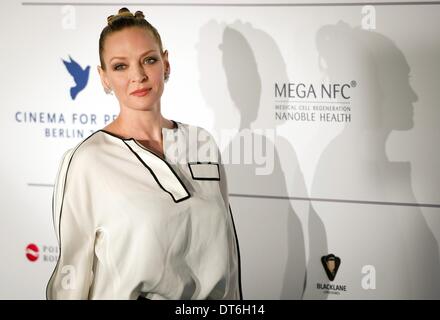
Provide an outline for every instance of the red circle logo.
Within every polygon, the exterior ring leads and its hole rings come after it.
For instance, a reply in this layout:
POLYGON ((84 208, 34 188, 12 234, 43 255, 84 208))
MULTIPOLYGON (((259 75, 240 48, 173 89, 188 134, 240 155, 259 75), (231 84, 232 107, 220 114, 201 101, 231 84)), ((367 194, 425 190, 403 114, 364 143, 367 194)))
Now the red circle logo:
POLYGON ((29 244, 26 248, 26 255, 27 259, 33 262, 37 260, 39 256, 39 248, 34 244, 29 244))

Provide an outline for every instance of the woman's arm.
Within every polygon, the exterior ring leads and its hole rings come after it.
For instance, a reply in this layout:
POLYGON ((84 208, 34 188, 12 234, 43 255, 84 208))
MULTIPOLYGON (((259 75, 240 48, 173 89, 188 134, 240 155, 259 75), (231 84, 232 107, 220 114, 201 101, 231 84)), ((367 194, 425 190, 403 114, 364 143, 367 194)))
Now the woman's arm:
POLYGON ((228 292, 225 293, 224 299, 238 300, 242 300, 241 275, 240 257, 238 240, 235 227, 231 206, 229 200, 226 172, 222 163, 220 153, 219 153, 220 177, 220 187, 221 191, 228 213, 229 247, 229 277, 228 292))
POLYGON ((90 286, 93 280, 94 234, 93 220, 91 216, 91 187, 86 175, 86 171, 81 165, 81 161, 74 161, 76 148, 67 151, 63 157, 56 177, 52 201, 52 209, 54 225, 59 247, 59 256, 58 261, 46 289, 46 299, 88 299, 90 286))

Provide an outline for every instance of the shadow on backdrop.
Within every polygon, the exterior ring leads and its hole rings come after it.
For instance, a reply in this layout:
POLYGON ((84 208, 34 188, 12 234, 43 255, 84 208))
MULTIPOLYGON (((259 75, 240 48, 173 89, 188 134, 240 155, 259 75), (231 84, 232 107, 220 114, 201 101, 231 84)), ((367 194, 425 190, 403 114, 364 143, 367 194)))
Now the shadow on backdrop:
POLYGON ((342 263, 335 281, 349 285, 349 296, 356 299, 371 298, 385 299, 390 298, 407 299, 440 298, 440 266, 438 245, 419 207, 404 204, 417 202, 412 190, 411 163, 404 161, 390 161, 386 151, 386 142, 391 132, 397 130, 411 130, 413 126, 414 104, 418 98, 409 82, 410 69, 405 57, 393 41, 380 33, 351 27, 342 21, 334 25, 323 26, 317 33, 316 41, 322 65, 332 83, 345 83, 355 80, 358 86, 351 89, 352 119, 341 133, 327 146, 319 160, 312 187, 312 197, 323 198, 402 203, 401 205, 314 202, 312 211, 316 211, 326 228, 329 251, 341 257, 342 263), (362 268, 368 264, 376 269, 376 289, 366 291, 362 284, 363 277, 362 268))
MULTIPOLYGON (((219 133, 222 128, 231 128, 233 122, 236 132, 222 152, 222 157, 227 172, 229 193, 249 196, 234 196, 231 201, 240 245, 243 293, 244 299, 300 299, 303 293, 305 278, 305 249, 302 225, 289 200, 265 198, 264 196, 288 196, 285 177, 278 154, 278 149, 283 148, 283 155, 288 154, 291 166, 289 174, 294 174, 298 177, 295 189, 302 194, 306 194, 306 190, 295 152, 289 142, 277 135, 273 142, 265 136, 254 131, 247 139, 246 146, 241 133, 252 129, 252 123, 257 119, 265 77, 269 77, 272 89, 274 81, 288 82, 284 61, 273 39, 263 31, 255 29, 248 23, 236 22, 230 25, 220 24, 211 20, 201 29, 199 42, 197 48, 199 55, 200 85, 208 106, 213 110, 216 122, 214 126, 219 133), (244 162, 246 156, 253 155, 252 143, 262 140, 263 150, 274 150, 266 153, 273 165, 273 171, 267 175, 257 175, 256 170, 262 166, 254 161, 248 164, 244 162), (237 147, 241 152, 239 164, 232 164, 232 150, 237 147), (258 43, 259 47, 264 48, 264 52, 258 52, 250 44, 258 43), (265 58, 257 64, 256 54, 265 58), (223 66, 212 62, 222 61, 223 66), (229 109, 232 104, 234 109, 229 109)), ((272 119, 266 119, 270 126, 275 127, 272 119)))

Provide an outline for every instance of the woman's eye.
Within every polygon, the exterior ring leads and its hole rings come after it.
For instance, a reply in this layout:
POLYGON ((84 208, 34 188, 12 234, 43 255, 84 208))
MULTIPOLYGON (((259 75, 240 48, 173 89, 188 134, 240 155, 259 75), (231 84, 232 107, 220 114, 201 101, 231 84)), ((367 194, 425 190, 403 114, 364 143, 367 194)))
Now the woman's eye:
POLYGON ((151 57, 146 58, 144 59, 144 63, 151 64, 155 63, 157 60, 158 59, 151 57))
MULTIPOLYGON (((156 58, 152 57, 148 57, 143 60, 144 64, 154 64, 157 60, 156 58)), ((124 70, 125 69, 125 65, 123 64, 118 64, 116 65, 112 68, 116 71, 124 70)))
POLYGON ((116 65, 114 66, 114 70, 122 70, 121 66, 122 67, 125 65, 121 64, 116 65))

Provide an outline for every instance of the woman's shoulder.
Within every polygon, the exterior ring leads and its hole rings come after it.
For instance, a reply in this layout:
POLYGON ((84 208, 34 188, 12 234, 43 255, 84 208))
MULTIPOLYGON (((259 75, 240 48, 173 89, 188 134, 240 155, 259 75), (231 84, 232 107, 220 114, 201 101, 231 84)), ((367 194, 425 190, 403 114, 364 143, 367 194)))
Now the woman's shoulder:
POLYGON ((179 122, 180 129, 184 131, 185 138, 181 140, 186 144, 186 148, 188 152, 188 158, 190 161, 209 162, 219 162, 219 148, 216 140, 213 135, 209 130, 202 126, 191 124, 183 123, 179 122))
POLYGON ((63 162, 73 163, 76 165, 84 165, 89 166, 96 162, 96 158, 102 153, 102 148, 105 142, 102 135, 100 130, 97 130, 81 140, 76 144, 72 147, 68 148, 64 153, 62 157, 63 162))
POLYGON ((215 142, 215 140, 211 132, 205 128, 205 127, 193 124, 190 124, 182 122, 176 121, 181 129, 185 131, 185 133, 192 136, 198 140, 200 141, 200 140, 204 141, 209 140, 213 142, 215 142))

